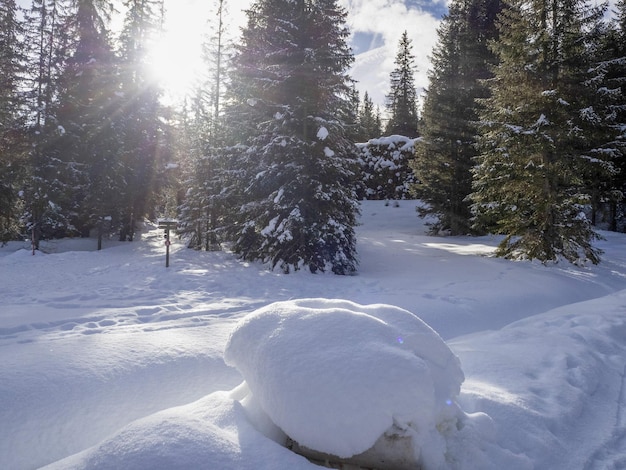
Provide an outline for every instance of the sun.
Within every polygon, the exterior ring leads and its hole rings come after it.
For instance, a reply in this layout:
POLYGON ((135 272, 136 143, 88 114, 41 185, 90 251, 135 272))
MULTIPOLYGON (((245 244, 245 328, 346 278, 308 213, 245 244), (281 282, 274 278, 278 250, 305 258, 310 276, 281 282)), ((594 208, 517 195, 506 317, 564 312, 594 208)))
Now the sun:
MULTIPOLYGON (((151 48, 148 59, 152 76, 159 82, 168 100, 179 102, 191 93, 201 78, 211 75, 210 66, 202 58, 203 44, 216 26, 217 7, 213 1, 197 0, 166 0, 166 13, 163 33, 156 40, 151 48)), ((238 0, 235 5, 223 9, 224 42, 235 42, 246 19, 245 10, 252 0, 238 0)))
POLYGON ((202 70, 206 66, 203 62, 201 52, 202 37, 201 32, 183 28, 173 23, 173 28, 166 30, 162 36, 154 43, 148 55, 149 72, 162 88, 166 96, 175 101, 183 98, 191 92, 202 70))

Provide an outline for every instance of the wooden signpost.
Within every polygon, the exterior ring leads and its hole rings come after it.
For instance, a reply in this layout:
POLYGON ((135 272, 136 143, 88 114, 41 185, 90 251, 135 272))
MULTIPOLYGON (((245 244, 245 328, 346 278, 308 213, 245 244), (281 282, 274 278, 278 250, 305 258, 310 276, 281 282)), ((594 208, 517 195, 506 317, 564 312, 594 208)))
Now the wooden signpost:
POLYGON ((170 239, 170 230, 175 230, 177 226, 178 222, 176 219, 158 219, 158 228, 166 230, 164 235, 166 250, 166 268, 169 267, 169 255, 171 242, 170 239))

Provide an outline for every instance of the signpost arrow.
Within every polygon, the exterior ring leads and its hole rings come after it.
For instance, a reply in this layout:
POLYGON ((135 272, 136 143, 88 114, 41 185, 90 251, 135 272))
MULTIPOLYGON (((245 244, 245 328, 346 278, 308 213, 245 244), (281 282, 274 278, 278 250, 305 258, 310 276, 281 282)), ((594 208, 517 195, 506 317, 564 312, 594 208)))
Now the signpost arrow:
POLYGON ((158 219, 158 229, 165 229, 164 239, 165 237, 166 255, 166 268, 169 267, 169 255, 171 242, 170 239, 170 230, 175 230, 179 220, 173 219, 158 219))

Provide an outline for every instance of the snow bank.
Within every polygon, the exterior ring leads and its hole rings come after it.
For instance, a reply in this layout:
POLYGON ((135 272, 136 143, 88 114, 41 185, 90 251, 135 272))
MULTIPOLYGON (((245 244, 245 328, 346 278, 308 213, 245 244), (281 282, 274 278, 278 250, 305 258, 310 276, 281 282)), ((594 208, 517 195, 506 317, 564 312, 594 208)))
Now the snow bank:
POLYGON ((452 447, 459 456, 465 451, 463 442, 480 449, 482 439, 491 439, 492 421, 485 415, 466 416, 455 403, 464 377, 458 359, 434 330, 408 311, 387 305, 361 305, 344 300, 304 299, 275 303, 260 309, 241 320, 231 335, 225 351, 225 361, 241 371, 256 402, 275 424, 301 447, 344 459, 366 452, 376 445, 384 453, 384 435, 410 439, 412 445, 397 459, 433 469, 449 463, 446 456, 452 447))
POLYGON ((500 330, 470 335, 452 340, 449 345, 459 354, 468 373, 459 401, 465 410, 480 410, 498 418, 496 423, 500 444, 527 456, 540 469, 562 469, 583 468, 589 470, 626 469, 626 298, 626 290, 594 300, 568 305, 511 324, 500 330))
POLYGON ((296 469, 305 470, 319 468, 309 463, 302 457, 295 454, 260 435, 247 419, 247 414, 241 405, 231 397, 230 392, 215 392, 191 404, 168 409, 131 423, 109 438, 94 447, 45 467, 45 470, 104 470, 133 469, 169 470, 218 469, 257 470, 296 469))

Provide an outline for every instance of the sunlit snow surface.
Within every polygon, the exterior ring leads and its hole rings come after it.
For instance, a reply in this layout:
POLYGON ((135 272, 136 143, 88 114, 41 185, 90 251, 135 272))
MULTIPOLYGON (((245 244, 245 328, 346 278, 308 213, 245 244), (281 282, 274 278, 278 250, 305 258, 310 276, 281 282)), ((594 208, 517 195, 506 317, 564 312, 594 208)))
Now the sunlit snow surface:
POLYGON ((368 450, 382 434, 394 425, 402 429, 411 428, 414 433, 434 429, 450 416, 446 411, 458 396, 463 377, 458 360, 435 332, 411 313, 395 307, 380 305, 363 306, 351 302, 320 299, 305 299, 272 304, 247 317, 238 324, 231 337, 225 351, 226 362, 240 370, 252 393, 273 422, 300 444, 315 450, 347 458, 368 450))
MULTIPOLYGON (((426 420, 400 385, 419 386, 411 377, 393 374, 399 361, 412 376, 425 378, 429 360, 417 354, 396 318, 378 326, 380 303, 410 311, 437 332, 460 362, 465 379, 456 398, 456 415, 463 427, 441 437, 441 447, 422 455, 423 462, 451 469, 626 469, 626 236, 604 232, 607 240, 597 243, 605 252, 603 264, 582 268, 507 261, 490 257, 498 238, 428 237, 411 201, 401 201, 399 209, 375 200, 365 203, 357 232, 360 264, 358 276, 313 275, 305 272, 283 275, 254 264, 242 263, 226 252, 199 253, 185 249, 180 241, 172 240, 170 267, 166 269, 162 233, 148 225, 138 241, 122 244, 105 240, 105 249, 95 253, 95 240, 67 240, 44 244, 45 253, 31 254, 27 244, 12 244, 0 250, 0 469, 33 469, 52 463, 52 468, 215 469, 310 469, 318 467, 280 445, 281 432, 268 417, 280 421, 278 412, 256 397, 253 379, 224 363, 224 351, 231 335, 277 301, 294 312, 298 334, 302 309, 311 309, 313 322, 322 325, 322 311, 344 305, 341 319, 331 323, 349 331, 332 331, 326 340, 315 341, 314 329, 302 336, 311 346, 301 347, 287 331, 275 354, 288 342, 298 352, 328 363, 329 391, 315 403, 320 419, 329 414, 363 424, 363 430, 343 426, 346 442, 334 444, 337 452, 362 449, 388 421, 384 411, 346 410, 340 403, 363 405, 366 395, 398 394, 400 407, 386 397, 379 401, 397 421, 426 420), (359 366, 361 384, 340 373, 346 362, 330 359, 348 355, 353 346, 356 361, 370 357, 371 367, 359 366), (332 389, 369 390, 353 400, 332 399, 332 389)), ((309 394, 322 386, 311 380, 309 389, 293 382, 258 378, 260 396, 270 385, 292 401, 289 409, 316 399, 309 394)), ((306 420, 311 410, 301 410, 301 417, 289 415, 280 424, 305 441, 319 439, 325 448, 329 436, 317 436, 306 420)), ((453 393, 459 378, 450 372, 444 382, 453 393)), ((279 358, 286 366, 298 369, 295 359, 279 358)), ((277 369, 266 352, 258 357, 277 369)), ((434 442, 440 437, 425 434, 422 442, 434 442)), ((314 366, 303 363, 300 373, 314 366)), ((406 320, 410 331, 416 320, 406 320)), ((440 406, 443 392, 433 402, 440 406)))

